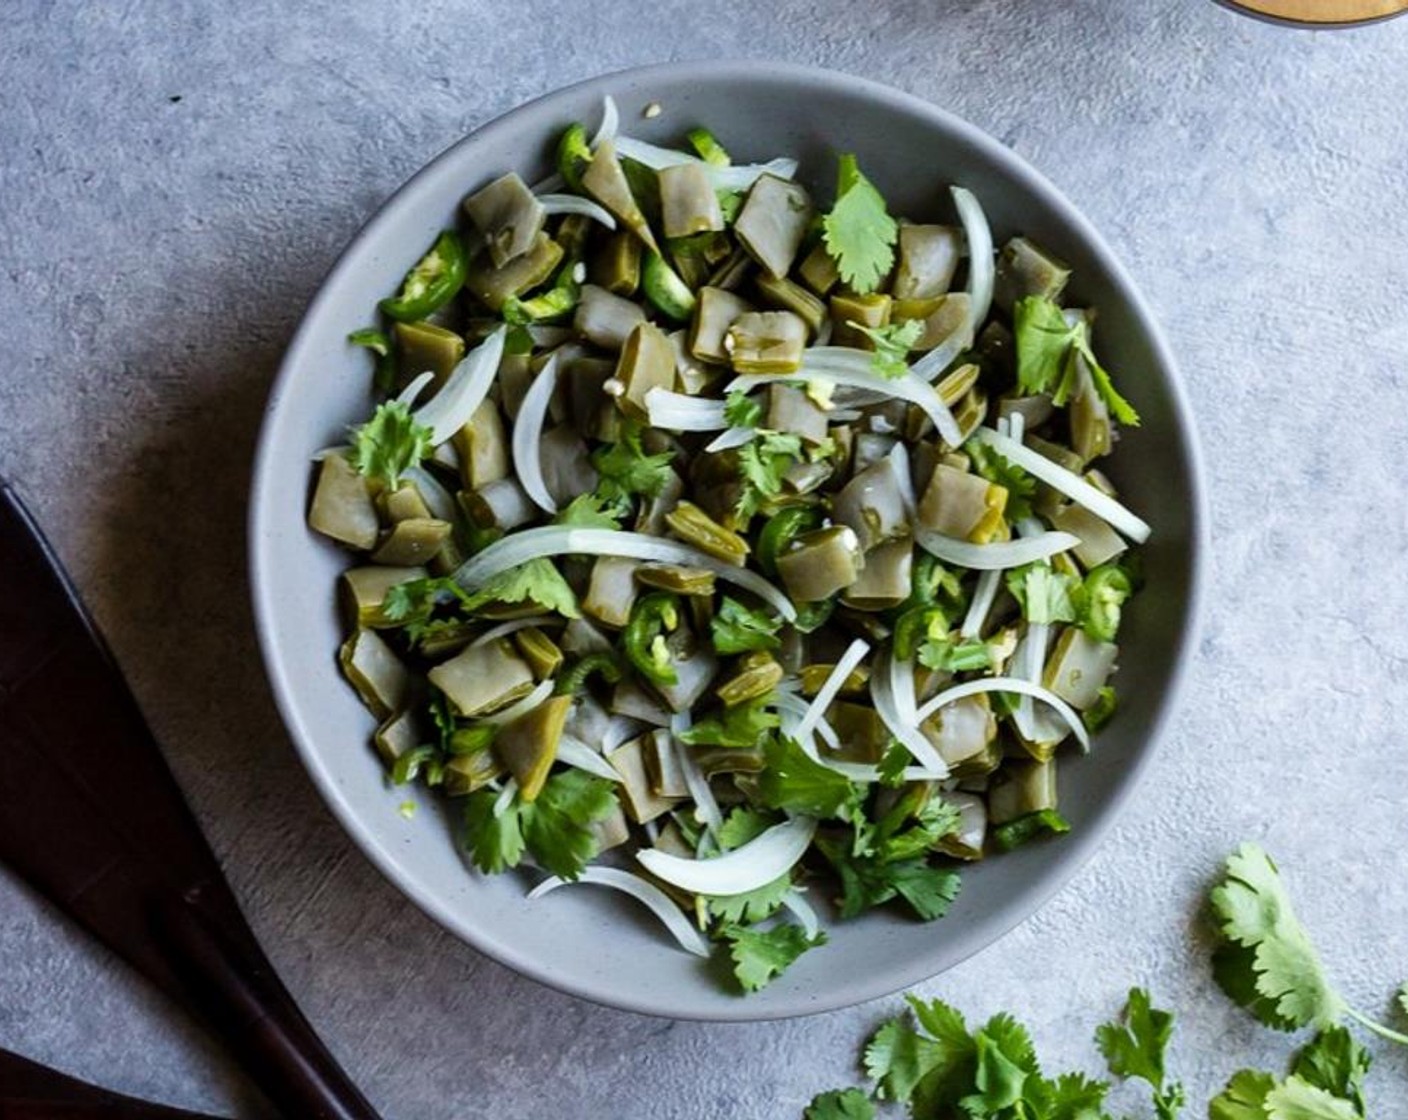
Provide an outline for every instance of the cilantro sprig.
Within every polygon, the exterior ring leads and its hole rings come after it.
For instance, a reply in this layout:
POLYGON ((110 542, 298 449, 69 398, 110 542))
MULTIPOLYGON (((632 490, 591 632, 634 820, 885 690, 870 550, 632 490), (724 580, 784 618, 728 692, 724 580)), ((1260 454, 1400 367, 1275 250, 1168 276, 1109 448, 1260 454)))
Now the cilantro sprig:
POLYGON ((898 233, 898 224, 888 212, 882 195, 860 170, 855 155, 843 152, 839 157, 836 200, 831 210, 823 219, 823 239, 828 252, 835 262, 842 281, 859 294, 874 292, 894 265, 894 246, 898 233))
POLYGON ((847 324, 869 338, 874 347, 870 366, 879 376, 889 379, 900 379, 909 371, 908 354, 924 333, 924 322, 918 319, 908 319, 881 327, 870 327, 851 321, 847 324))
POLYGON ((1080 362, 1084 362, 1095 390, 1117 420, 1131 426, 1139 426, 1140 418, 1136 410, 1115 389, 1110 375, 1096 359, 1090 341, 1090 326, 1082 316, 1069 323, 1062 309, 1052 301, 1040 296, 1029 296, 1017 301, 1013 312, 1018 384, 1028 392, 1050 394, 1056 406, 1064 406, 1078 387, 1080 362))
POLYGON ((432 451, 433 431, 416 422, 408 404, 393 400, 379 404, 373 416, 365 423, 352 429, 352 464, 359 472, 368 478, 381 483, 389 490, 396 490, 404 473, 421 462, 432 451))
POLYGON ((465 841, 477 868, 494 874, 519 865, 526 853, 549 872, 568 880, 577 878, 588 862, 598 853, 599 845, 591 825, 609 815, 617 801, 610 782, 571 768, 550 776, 533 802, 516 795, 499 812, 495 812, 500 793, 487 789, 470 794, 465 803, 465 841))

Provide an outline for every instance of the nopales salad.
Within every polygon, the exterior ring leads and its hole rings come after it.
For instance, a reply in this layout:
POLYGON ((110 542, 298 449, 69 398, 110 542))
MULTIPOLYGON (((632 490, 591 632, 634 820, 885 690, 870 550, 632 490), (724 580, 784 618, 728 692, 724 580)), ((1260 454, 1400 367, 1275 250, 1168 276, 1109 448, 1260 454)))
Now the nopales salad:
POLYGON ((705 956, 722 944, 745 991, 760 988, 825 937, 815 903, 833 900, 842 918, 893 905, 926 922, 943 916, 959 893, 961 866, 1069 829, 1058 803, 1058 752, 1085 749, 1112 713, 1121 611, 1141 581, 1133 548, 1150 534, 1099 468, 1122 426, 1139 422, 1093 350, 1094 309, 1066 304, 1069 269, 1043 246, 1019 236, 996 248, 978 198, 961 186, 934 189, 941 223, 894 215, 852 154, 837 155, 834 192, 799 181, 794 159, 741 165, 702 127, 668 150, 626 136, 609 99, 599 130, 566 129, 551 179, 532 188, 512 172, 478 187, 380 310, 385 324, 350 337, 373 354, 377 406, 345 445, 320 453, 308 524, 357 555, 341 579, 350 633, 339 655, 344 674, 379 723, 373 738, 394 783, 436 787, 461 807, 467 849, 483 872, 536 867, 535 899, 574 882, 620 889, 654 911, 684 949, 705 956))

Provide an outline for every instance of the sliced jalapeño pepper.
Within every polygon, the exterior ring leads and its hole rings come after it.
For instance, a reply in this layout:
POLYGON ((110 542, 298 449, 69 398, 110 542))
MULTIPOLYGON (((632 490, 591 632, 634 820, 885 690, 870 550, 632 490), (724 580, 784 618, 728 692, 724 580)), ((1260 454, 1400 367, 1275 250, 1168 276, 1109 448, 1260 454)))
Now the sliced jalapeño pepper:
POLYGON ((672 685, 678 683, 677 673, 671 662, 671 655, 665 636, 677 629, 680 623, 679 597, 670 593, 660 592, 646 595, 636 601, 622 636, 622 644, 627 659, 647 679, 658 684, 672 685))
POLYGON ((808 505, 784 507, 768 519, 760 533, 758 540, 757 556, 760 567, 770 576, 777 576, 776 561, 792 540, 801 533, 820 528, 823 521, 822 512, 816 507, 808 505))
POLYGON ((392 319, 402 322, 413 322, 423 319, 444 305, 458 293, 465 280, 468 262, 465 247, 459 235, 454 230, 446 230, 440 234, 431 248, 407 274, 397 295, 382 300, 379 305, 382 312, 392 319))

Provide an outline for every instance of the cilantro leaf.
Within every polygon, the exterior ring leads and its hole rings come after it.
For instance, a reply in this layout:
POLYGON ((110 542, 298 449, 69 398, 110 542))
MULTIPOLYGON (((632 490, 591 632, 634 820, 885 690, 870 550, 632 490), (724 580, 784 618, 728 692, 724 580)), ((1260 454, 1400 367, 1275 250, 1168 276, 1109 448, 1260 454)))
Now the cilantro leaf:
POLYGON ((758 650, 771 650, 780 647, 780 639, 776 636, 782 625, 782 621, 763 609, 750 609, 725 594, 718 610, 709 623, 715 652, 726 655, 758 650))
POLYGON ((1114 1021, 1101 1025, 1096 1032, 1096 1042, 1105 1058, 1111 1074, 1120 1079, 1139 1078, 1151 1086, 1156 1114, 1159 1120, 1174 1120, 1184 1102, 1183 1087, 1176 1083, 1165 1087, 1165 1057, 1173 1028, 1173 1016, 1170 1012, 1153 1007, 1147 989, 1133 988, 1129 993, 1123 1022, 1114 1021))
POLYGON ((836 263, 843 282, 859 294, 874 292, 893 266, 898 224, 888 213, 882 195, 861 172, 853 154, 844 153, 839 156, 838 179, 835 204, 823 220, 823 238, 828 252, 836 263))
POLYGON ((783 476, 802 456, 801 437, 792 433, 762 431, 755 439, 739 448, 738 467, 742 489, 735 510, 740 517, 750 517, 782 492, 783 476))
POLYGON ((620 497, 608 497, 598 492, 579 494, 554 519, 554 524, 594 528, 619 529, 623 519, 629 511, 628 504, 620 497))
POLYGON ((1268 1025, 1282 1029, 1309 1025, 1332 1026, 1349 1008, 1328 979, 1309 935, 1295 914, 1288 894, 1272 859, 1257 845, 1245 843, 1226 861, 1226 879, 1211 892, 1210 901, 1221 930, 1228 943, 1215 959, 1215 976, 1226 992, 1268 1025))
POLYGON ((515 796, 500 814, 493 811, 500 794, 491 790, 476 791, 465 800, 465 839, 477 868, 495 874, 519 864, 526 849, 543 868, 565 879, 575 879, 598 850, 598 842, 591 825, 609 815, 616 801, 611 783, 573 768, 550 776, 534 802, 515 796))
POLYGON ((731 850, 748 842, 780 821, 776 816, 744 806, 737 806, 728 812, 717 832, 717 838, 720 846, 725 850, 731 850))
POLYGON ((1030 1078, 1026 1092, 1029 1102, 1034 1106, 1033 1113, 1045 1120, 1108 1120, 1102 1108, 1110 1086, 1103 1081, 1093 1081, 1078 1073, 1064 1073, 1054 1081, 1038 1078, 1030 1078))
POLYGON ((909 372, 908 353, 924 334, 924 322, 919 319, 907 319, 881 327, 867 327, 852 320, 847 324, 870 339, 874 347, 871 362, 872 371, 886 379, 899 379, 909 372))
POLYGON ((767 733, 780 726, 780 715, 767 707, 773 697, 768 695, 723 709, 718 715, 698 721, 679 735, 680 741, 691 746, 754 747, 767 733))
POLYGON ((1040 561, 1009 570, 1005 577, 1007 589, 1020 604, 1025 620, 1035 623, 1075 622, 1076 614, 1073 595, 1080 581, 1074 576, 1056 571, 1047 563, 1040 561))
POLYGON ((904 781, 904 772, 909 765, 912 757, 907 749, 897 740, 892 740, 886 749, 877 767, 879 780, 882 785, 894 788, 901 786, 904 781))
POLYGON ((932 867, 921 857, 899 860, 887 860, 881 854, 857 855, 848 846, 826 838, 818 838, 814 843, 836 870, 841 885, 840 914, 848 919, 900 896, 922 920, 929 921, 942 917, 959 892, 962 879, 957 871, 948 868, 932 867))
POLYGON ((1033 295, 1017 301, 1013 313, 1019 385, 1029 393, 1048 393, 1058 406, 1065 405, 1078 386, 1081 361, 1089 372, 1094 389, 1116 419, 1131 426, 1139 426, 1138 412, 1114 388, 1112 378, 1095 357, 1090 342, 1089 324, 1081 317, 1070 323, 1061 308, 1048 298, 1033 295))
POLYGON ((1266 1097, 1276 1086, 1276 1079, 1267 1072, 1243 1069, 1235 1073, 1222 1093, 1209 1103, 1208 1114, 1210 1120, 1267 1120, 1266 1097))
POLYGON ((992 664, 991 652, 987 643, 979 640, 963 639, 955 635, 946 635, 940 638, 925 638, 914 655, 921 664, 936 671, 961 672, 990 668, 992 664))
POLYGON ((1014 522, 1032 516, 1032 501, 1036 493, 1036 479, 1023 469, 1013 464, 990 446, 979 441, 971 441, 964 446, 964 452, 970 456, 975 473, 993 483, 1003 487, 1009 492, 1004 515, 1014 522))
POLYGON ((956 805, 937 795, 931 795, 913 818, 914 823, 907 829, 896 831, 896 825, 884 820, 876 829, 877 853, 884 860, 902 860, 922 855, 932 850, 939 841, 961 828, 962 816, 956 805))
POLYGON ((993 828, 991 835, 994 847, 1003 852, 1008 852, 1020 847, 1045 834, 1059 834, 1070 832, 1071 825, 1057 810, 1046 809, 1030 813, 993 828))
POLYGON ((591 455, 591 462, 600 475, 596 493, 606 500, 638 496, 648 498, 656 497, 669 482, 672 474, 671 463, 675 454, 672 449, 656 454, 647 454, 642 445, 642 428, 638 425, 631 425, 625 429, 620 440, 597 448, 591 455))
POLYGON ((576 595, 551 560, 541 556, 506 570, 492 577, 478 590, 464 597, 462 604, 466 611, 477 610, 489 604, 511 604, 528 601, 569 618, 580 617, 576 595))
POLYGON ((825 944, 827 939, 823 931, 810 939, 801 927, 793 924, 782 924, 766 930, 734 925, 724 926, 719 933, 728 944, 736 977, 744 990, 750 992, 759 990, 783 972, 806 951, 825 944))
POLYGON ((401 475, 416 465, 432 451, 433 430, 415 422, 408 405, 394 400, 381 403, 367 422, 351 430, 353 450, 351 462, 361 474, 393 490, 399 488, 401 475))
POLYGON ((1297 1053, 1291 1072, 1306 1082, 1354 1105, 1360 1116, 1368 1114, 1364 1097, 1364 1079, 1371 1065, 1371 1056, 1343 1027, 1335 1026, 1321 1031, 1297 1053))
POLYGON ((1000 1039, 994 1038, 986 1027, 974 1034, 977 1056, 974 1087, 977 1091, 961 1100, 959 1105, 971 1115, 984 1117, 993 1115, 1020 1103, 1025 1095, 1026 1082, 1031 1071, 1007 1052, 1000 1039))
POLYGON ((427 577, 405 581, 388 589, 380 607, 380 613, 388 620, 404 628, 411 639, 417 641, 434 627, 433 617, 438 607, 454 605, 462 606, 469 597, 451 577, 427 577))
POLYGON ((758 778, 758 798, 768 807, 821 818, 840 817, 849 819, 855 813, 864 792, 842 774, 814 760, 792 739, 778 735, 770 737, 763 747, 765 766, 758 778))
POLYGON ((896 1018, 882 1025, 865 1048, 863 1059, 867 1073, 877 1084, 877 1094, 883 1099, 908 1102, 921 1083, 937 1074, 941 1076, 967 1063, 971 1057, 972 1045, 965 1030, 957 1046, 920 1034, 902 1019, 896 1018))
POLYGON ((1267 1120, 1362 1120, 1362 1115, 1350 1101, 1339 1098, 1293 1074, 1283 1082, 1271 1089, 1265 1096, 1263 1107, 1267 1120))
POLYGON ((739 428, 760 428, 763 417, 763 409, 761 403, 748 397, 744 391, 735 390, 728 393, 725 398, 724 417, 729 426, 739 428))
POLYGON ((816 1095, 804 1111, 804 1120, 874 1120, 876 1114, 874 1104, 861 1089, 849 1088, 844 1090, 834 1090, 816 1095))
POLYGON ((712 916, 730 924, 746 923, 750 924, 762 921, 776 913, 782 904, 782 900, 792 888, 791 874, 787 873, 780 876, 772 882, 750 891, 735 895, 715 896, 702 896, 707 912, 712 916))

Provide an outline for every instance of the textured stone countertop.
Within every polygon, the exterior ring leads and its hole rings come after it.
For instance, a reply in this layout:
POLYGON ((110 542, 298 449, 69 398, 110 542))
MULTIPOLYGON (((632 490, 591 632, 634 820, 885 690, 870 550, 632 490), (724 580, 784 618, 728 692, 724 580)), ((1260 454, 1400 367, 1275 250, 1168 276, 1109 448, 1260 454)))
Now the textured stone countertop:
MULTIPOLYGON (((239 3, 11 3, 0 15, 0 469, 32 504, 101 622, 264 944, 308 1014, 389 1120, 548 1116, 795 1118, 814 1091, 855 1081, 856 1046, 894 1000, 793 1022, 736 1026, 663 1022, 579 1003, 516 976, 443 933, 372 870, 328 814, 302 771, 269 699, 247 608, 243 519, 257 421, 283 345, 337 251, 399 182, 460 135, 530 97, 599 72, 665 59, 765 55, 849 71, 915 92, 985 128, 1045 172, 1103 231, 1161 317, 1191 393, 1210 476, 1213 555, 1208 614, 1183 704, 1146 784, 1102 850, 1055 901, 997 945, 921 988, 980 1016, 1010 1006, 1029 1022, 1052 1065, 1099 1068, 1089 1033, 1140 982, 1180 1012, 1176 1062, 1196 1102, 1190 1117, 1238 1064, 1282 1068, 1291 1046, 1231 1006, 1211 984, 1197 910, 1210 875, 1237 840, 1257 838, 1278 856, 1341 984, 1360 1005, 1389 1017, 1391 989, 1408 974, 1408 746, 1408 513, 1408 21, 1319 34, 1267 26, 1201 0, 807 0, 758 4, 347 0, 322 4, 239 3)), ((0 1045, 125 1092, 241 1118, 270 1115, 230 1061, 183 1015, 0 872, 0 1045)), ((1408 1059, 1375 1043, 1374 1116, 1408 1118, 1408 1059)))

